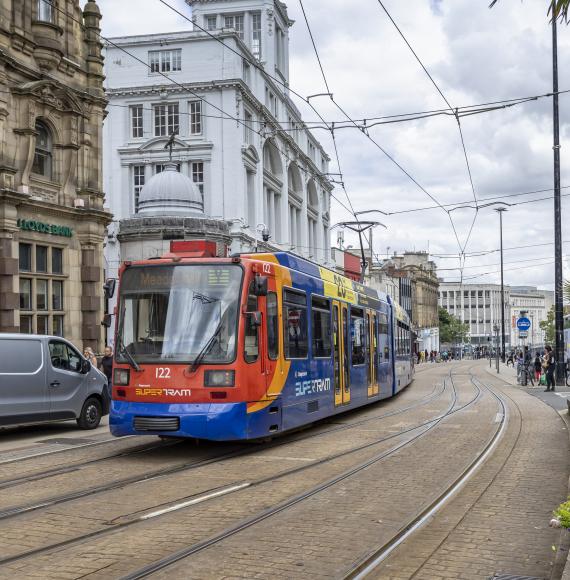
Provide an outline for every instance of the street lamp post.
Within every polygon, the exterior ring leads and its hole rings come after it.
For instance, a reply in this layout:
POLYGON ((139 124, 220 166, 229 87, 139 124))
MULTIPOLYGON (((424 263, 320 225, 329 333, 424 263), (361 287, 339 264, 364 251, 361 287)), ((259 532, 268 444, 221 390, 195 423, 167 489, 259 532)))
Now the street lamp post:
MULTIPOLYGON (((556 336, 555 345, 556 379, 557 385, 564 385, 565 377, 564 344, 563 330, 564 326, 563 303, 563 283, 561 217, 560 165, 559 117, 558 94, 557 38, 557 29, 555 13, 553 9, 552 26, 552 50, 553 72, 553 140, 554 162, 554 232, 555 254, 555 330, 556 336)), ((554 8, 554 1, 552 7, 554 8)))
POLYGON ((504 289, 504 281, 503 258, 503 240, 502 217, 503 213, 508 210, 504 207, 500 207, 495 210, 499 213, 500 229, 500 257, 501 279, 501 359, 504 364, 505 362, 505 312, 504 289))

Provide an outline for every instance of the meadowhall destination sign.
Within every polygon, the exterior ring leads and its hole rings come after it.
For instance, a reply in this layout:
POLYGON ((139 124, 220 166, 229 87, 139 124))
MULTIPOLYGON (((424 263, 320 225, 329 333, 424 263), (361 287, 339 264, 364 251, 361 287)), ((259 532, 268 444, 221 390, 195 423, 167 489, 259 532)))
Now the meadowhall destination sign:
POLYGON ((34 220, 17 219, 17 226, 22 230, 30 231, 66 237, 73 237, 73 231, 70 227, 53 224, 49 224, 34 220))

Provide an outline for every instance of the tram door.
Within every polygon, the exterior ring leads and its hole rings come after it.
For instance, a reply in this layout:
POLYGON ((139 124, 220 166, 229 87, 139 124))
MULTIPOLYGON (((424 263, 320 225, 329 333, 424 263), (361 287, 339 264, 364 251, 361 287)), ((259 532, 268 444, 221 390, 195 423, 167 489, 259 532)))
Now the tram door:
POLYGON ((347 405, 350 401, 351 392, 350 387, 350 370, 348 354, 351 347, 351 337, 349 328, 348 313, 347 305, 341 304, 341 310, 342 338, 341 355, 343 375, 342 403, 347 405))
POLYGON ((368 396, 370 397, 378 394, 379 390, 377 373, 378 351, 377 326, 377 317, 374 312, 371 316, 369 312, 367 318, 369 333, 369 349, 368 372, 368 396))
POLYGON ((333 323, 334 372, 334 385, 335 407, 350 402, 350 386, 348 382, 346 344, 347 345, 346 337, 347 323, 346 319, 347 309, 337 301, 333 301, 332 307, 333 323))

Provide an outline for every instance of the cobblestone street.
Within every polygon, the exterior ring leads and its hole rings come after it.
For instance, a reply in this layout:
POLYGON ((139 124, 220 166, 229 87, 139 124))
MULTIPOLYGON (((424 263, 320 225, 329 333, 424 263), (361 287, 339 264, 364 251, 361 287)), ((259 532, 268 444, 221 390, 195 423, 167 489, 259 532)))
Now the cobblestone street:
POLYGON ((558 531, 547 527, 552 510, 566 497, 568 474, 568 438, 565 424, 552 408, 484 371, 484 362, 467 362, 419 366, 414 384, 394 399, 320 423, 304 431, 263 444, 232 445, 128 439, 13 461, 0 467, 0 488, 7 490, 0 499, 1 577, 76 578, 120 578, 136 572, 170 578, 273 577, 312 577, 337 578, 358 575, 366 562, 379 555, 378 565, 366 573, 376 578, 487 578, 498 572, 549 578, 558 531), (381 552, 456 483, 496 437, 496 446, 487 460, 433 517, 384 558, 381 552), (501 400, 507 410, 503 433, 501 400))

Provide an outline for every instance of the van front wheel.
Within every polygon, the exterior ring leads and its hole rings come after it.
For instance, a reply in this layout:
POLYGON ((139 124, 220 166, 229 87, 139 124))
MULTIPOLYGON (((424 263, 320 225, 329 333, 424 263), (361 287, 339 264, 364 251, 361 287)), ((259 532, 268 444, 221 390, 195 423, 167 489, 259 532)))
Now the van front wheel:
POLYGON ((77 419, 77 423, 80 428, 86 430, 95 429, 100 423, 102 416, 102 407, 100 402, 95 398, 89 398, 84 404, 80 415, 77 419))

